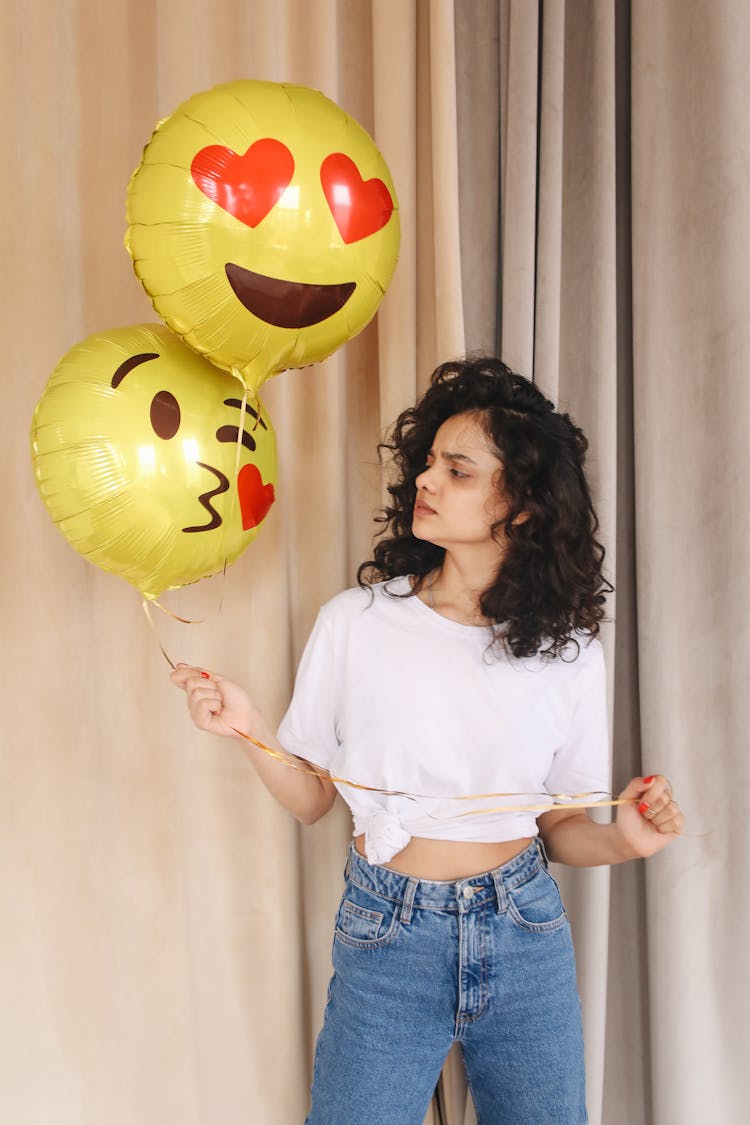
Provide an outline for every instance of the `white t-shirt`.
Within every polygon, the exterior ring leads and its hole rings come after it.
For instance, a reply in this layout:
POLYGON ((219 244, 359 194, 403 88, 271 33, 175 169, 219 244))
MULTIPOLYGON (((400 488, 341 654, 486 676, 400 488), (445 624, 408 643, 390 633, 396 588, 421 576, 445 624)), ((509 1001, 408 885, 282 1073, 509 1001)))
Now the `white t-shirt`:
POLYGON ((364 833, 367 858, 371 863, 386 863, 415 836, 447 840, 497 842, 537 835, 536 812, 502 811, 505 805, 545 804, 545 794, 603 793, 608 789, 609 757, 604 663, 601 643, 584 636, 562 657, 515 658, 488 646, 492 637, 487 627, 463 625, 441 616, 416 597, 393 597, 410 590, 409 578, 397 578, 365 590, 356 588, 343 592, 322 607, 300 663, 292 701, 277 734, 283 748, 343 779, 381 790, 397 790, 410 796, 389 796, 335 783, 353 813, 355 836, 364 833), (464 795, 508 793, 514 796, 458 799, 464 795))

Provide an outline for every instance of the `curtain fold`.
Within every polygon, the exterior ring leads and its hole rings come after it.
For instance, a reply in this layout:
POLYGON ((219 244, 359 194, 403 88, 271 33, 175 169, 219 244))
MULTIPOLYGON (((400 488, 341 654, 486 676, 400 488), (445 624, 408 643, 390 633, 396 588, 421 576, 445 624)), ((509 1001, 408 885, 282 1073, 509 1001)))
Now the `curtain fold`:
MULTIPOLYGON (((305 1119, 314 1038, 321 1022, 349 820, 342 804, 314 827, 300 830, 263 790, 240 749, 192 730, 161 653, 217 670, 247 685, 272 721, 282 716, 301 651, 320 603, 348 584, 371 548, 372 516, 383 500, 384 474, 375 450, 385 428, 419 393, 435 363, 468 349, 493 350, 535 380, 587 430, 594 491, 616 595, 606 633, 612 699, 615 789, 636 772, 666 771, 688 813, 688 836, 655 860, 607 871, 560 873, 575 930, 587 1039, 590 1121, 607 1125, 697 1125, 744 1120, 739 1078, 748 1050, 744 948, 749 925, 739 828, 749 779, 740 696, 748 677, 748 407, 750 213, 747 204, 750 14, 733 0, 599 3, 595 0, 225 0, 137 0, 119 9, 40 0, 2 9, 3 257, 2 559, 5 715, 0 743, 0 968, 3 1113, 15 1125, 240 1125, 250 1119, 281 1125, 305 1119), (33 407, 59 358, 91 332, 156 319, 122 246, 126 184, 156 123, 192 93, 241 76, 312 85, 336 100, 374 135, 396 182, 403 235, 399 265, 375 321, 325 363, 275 377, 260 391, 279 436, 279 498, 257 540, 228 572, 165 598, 174 611, 203 623, 186 626, 156 613, 150 630, 134 590, 77 557, 53 528, 34 488, 27 441, 33 407)), ((467 1125, 474 1120, 458 1054, 451 1055, 426 1125, 467 1125)))
POLYGON ((411 402, 440 355, 464 350, 458 237, 452 3, 330 0, 208 4, 201 0, 141 0, 111 12, 76 0, 60 5, 41 0, 2 10, 4 132, 13 172, 3 179, 3 260, 11 275, 1 313, 5 344, 2 462, 4 485, 2 614, 10 665, 5 686, 14 702, 1 742, 0 875, 4 892, 0 981, 6 1047, 0 1065, 4 1114, 19 1125, 144 1125, 303 1121, 307 1107, 313 1045, 325 1004, 333 914, 340 889, 350 817, 341 805, 313 828, 302 830, 268 797, 239 749, 192 730, 161 653, 218 670, 247 685, 273 722, 284 712, 299 655, 320 603, 354 580, 356 565, 370 554, 373 513, 382 502, 382 473, 375 449, 385 427, 411 402), (92 332, 156 319, 122 246, 126 187, 156 123, 193 93, 243 76, 321 88, 373 133, 396 182, 404 234, 399 266, 375 322, 323 364, 277 376, 260 390, 277 431, 280 465, 278 499, 257 540, 227 573, 165 597, 172 610, 203 623, 185 626, 155 612, 152 633, 133 590, 75 555, 51 525, 34 487, 27 444, 32 411, 55 364, 70 347, 92 332))
POLYGON ((633 224, 633 338, 636 470, 635 476, 641 733, 645 762, 660 761, 680 789, 692 817, 683 846, 646 871, 654 1121, 743 1120, 741 1077, 750 1046, 744 1009, 750 981, 745 958, 749 918, 747 897, 735 890, 748 884, 738 836, 749 777, 741 699, 748 679, 748 566, 750 546, 748 446, 750 329, 747 316, 750 234, 747 179, 750 16, 745 6, 728 2, 681 5, 670 0, 654 11, 649 4, 632 3, 633 224))
MULTIPOLYGON (((747 929, 746 901, 728 900, 739 874, 733 830, 747 775, 735 699, 746 676, 744 647, 747 558, 747 378, 747 183, 747 80, 748 13, 737 3, 566 2, 457 4, 460 151, 471 152, 499 122, 498 308, 466 323, 477 340, 497 332, 501 356, 534 379, 580 422, 590 439, 589 467, 617 598, 606 633, 612 699, 615 791, 633 774, 661 769, 670 775, 689 816, 687 837, 654 861, 612 869, 610 895, 606 873, 563 874, 575 932, 586 1030, 590 1117, 607 1125, 741 1120, 738 1077, 748 1038, 736 990, 748 991, 740 946, 747 929), (460 81, 497 33, 501 50, 494 77, 484 77, 485 90, 497 83, 499 110, 490 125, 472 114, 475 86, 460 81), (729 930, 716 926, 717 912, 737 921, 729 930)), ((476 247, 475 186, 469 184, 460 197, 465 308, 480 308, 480 287, 492 286, 493 242, 476 247)))
MULTIPOLYGON (((528 375, 582 426, 590 440, 589 473, 609 562, 608 573, 615 580, 618 370, 615 247, 616 231, 615 88, 614 84, 615 28, 613 8, 594 3, 540 5, 504 0, 497 5, 500 50, 497 67, 499 99, 499 298, 496 318, 499 354, 511 367, 528 375)), ((586 1039, 589 1110, 592 1122, 601 1120, 608 947, 609 871, 602 869, 582 872, 556 871, 570 913, 575 936, 586 1039)), ((485 19, 472 4, 463 4, 465 57, 485 41, 485 19)), ((607 626, 603 637, 609 660, 611 689, 613 682, 613 629, 607 626)), ((473 308, 475 296, 470 283, 464 285, 465 306, 473 308)), ((471 106, 464 101, 465 130, 472 132, 471 106)), ((466 254, 478 254, 470 237, 466 254)))

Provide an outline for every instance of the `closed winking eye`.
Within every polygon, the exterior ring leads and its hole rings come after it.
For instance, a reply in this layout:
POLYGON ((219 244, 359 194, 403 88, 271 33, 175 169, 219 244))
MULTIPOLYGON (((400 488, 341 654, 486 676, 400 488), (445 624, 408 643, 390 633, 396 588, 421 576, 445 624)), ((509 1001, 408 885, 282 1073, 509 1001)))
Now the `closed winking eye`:
MULTIPOLYGON (((217 440, 221 442, 240 442, 240 430, 238 426, 224 425, 219 428, 216 433, 217 440)), ((260 426, 266 431, 268 427, 261 414, 248 404, 245 404, 245 412, 255 419, 254 429, 260 426)), ((254 437, 243 428, 241 439, 241 444, 251 452, 255 452, 257 445, 254 437)), ((243 405, 242 400, 237 398, 224 399, 225 405, 238 408, 241 412, 243 405)))

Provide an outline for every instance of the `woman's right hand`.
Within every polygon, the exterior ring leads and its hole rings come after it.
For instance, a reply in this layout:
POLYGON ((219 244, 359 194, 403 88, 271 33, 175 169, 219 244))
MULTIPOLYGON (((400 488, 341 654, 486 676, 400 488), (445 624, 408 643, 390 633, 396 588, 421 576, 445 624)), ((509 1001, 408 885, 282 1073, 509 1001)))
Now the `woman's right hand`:
POLYGON ((186 692, 189 713, 195 725, 201 730, 238 739, 269 792, 303 824, 312 824, 329 810, 337 792, 325 774, 301 759, 296 759, 281 746, 246 692, 236 684, 222 676, 197 667, 179 664, 171 674, 171 681, 186 692), (294 769, 290 768, 285 758, 301 763, 294 769), (250 736, 250 740, 241 738, 243 734, 250 736))
POLYGON ((173 683, 185 691, 189 713, 193 722, 199 729, 227 737, 237 737, 237 731, 252 735, 255 729, 264 726, 262 718, 246 692, 238 685, 220 675, 192 666, 178 664, 170 677, 173 683))

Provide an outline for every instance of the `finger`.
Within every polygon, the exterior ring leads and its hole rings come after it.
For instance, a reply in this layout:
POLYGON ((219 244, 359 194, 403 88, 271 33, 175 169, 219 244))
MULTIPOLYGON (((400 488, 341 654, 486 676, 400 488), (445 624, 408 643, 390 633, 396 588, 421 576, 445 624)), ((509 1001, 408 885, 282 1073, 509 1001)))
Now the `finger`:
POLYGON ((684 816, 681 812, 676 815, 657 827, 657 831, 663 835, 680 835, 684 832, 685 820, 684 816))
POLYGON ((643 796, 645 789, 643 778, 639 777, 634 777, 628 784, 619 794, 620 798, 626 800, 637 800, 643 796))
POLYGON ((198 681, 196 686, 188 689, 189 706, 196 706, 202 702, 213 701, 217 703, 220 709, 222 705, 222 698, 221 694, 217 688, 208 685, 203 681, 198 681))
POLYGON ((218 681, 219 677, 215 677, 207 671, 198 667, 191 666, 182 664, 177 666, 170 674, 170 678, 177 686, 184 687, 194 681, 199 682, 214 679, 218 681))
POLYGON ((201 698, 194 701, 194 707, 196 711, 205 711, 215 715, 222 710, 222 701, 218 696, 201 698))
POLYGON ((673 794, 672 786, 669 780, 665 775, 657 774, 644 778, 644 783, 652 788, 653 792, 666 793, 667 797, 671 799, 673 794))
POLYGON ((193 701, 190 707, 190 714, 196 726, 203 729, 210 729, 212 722, 214 716, 221 712, 222 708, 221 700, 218 698, 208 698, 193 701))
POLYGON ((646 798, 654 807, 662 797, 665 802, 671 799, 673 795, 671 783, 665 775, 658 774, 644 777, 643 783, 646 788, 645 792, 648 794, 646 798))
POLYGON ((658 799, 653 805, 650 800, 643 800, 638 803, 638 811, 644 818, 654 825, 661 824, 669 814, 664 812, 667 810, 669 802, 664 800, 658 799))
POLYGON ((202 690, 209 689, 215 691, 218 687, 218 681, 213 679, 209 673, 196 668, 191 670, 192 674, 185 681, 186 687, 188 691, 202 690))
POLYGON ((664 835, 680 835, 684 828, 685 818, 675 801, 668 801, 664 807, 657 812, 649 807, 647 802, 643 802, 638 806, 638 810, 644 818, 650 823, 654 830, 664 835))
POLYGON ((686 822, 684 814, 680 811, 678 811, 673 820, 671 828, 667 824, 666 829, 676 835, 680 835, 683 834, 686 822))
POLYGON ((683 816, 680 809, 676 802, 669 800, 661 810, 656 813, 651 819, 651 823, 657 828, 661 830, 673 823, 683 816))
POLYGON ((647 794, 647 798, 640 801, 638 805, 638 811, 647 819, 652 822, 656 821, 663 813, 669 803, 667 799, 657 798, 652 800, 650 794, 647 794))
POLYGON ((198 675, 200 670, 188 665, 182 664, 178 664, 170 674, 170 679, 175 685, 184 689, 187 681, 191 677, 198 675))

